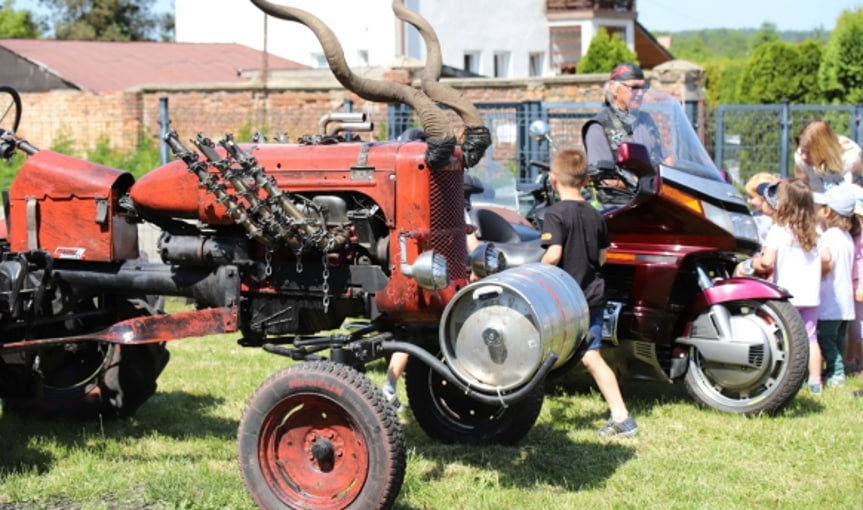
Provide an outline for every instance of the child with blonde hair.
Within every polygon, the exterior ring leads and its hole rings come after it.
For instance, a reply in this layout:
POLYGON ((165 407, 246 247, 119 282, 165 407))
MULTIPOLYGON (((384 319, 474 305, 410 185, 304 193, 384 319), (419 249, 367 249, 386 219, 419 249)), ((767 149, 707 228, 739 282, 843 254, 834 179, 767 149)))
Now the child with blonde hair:
POLYGON ((773 272, 773 282, 788 290, 791 295, 790 301, 798 310, 804 322, 809 341, 809 378, 808 385, 813 394, 820 394, 822 389, 821 372, 822 359, 817 333, 822 266, 829 262, 829 253, 820 246, 812 193, 807 184, 798 178, 772 183, 765 191, 766 197, 776 201, 776 212, 773 225, 769 230, 761 257, 753 259, 753 269, 760 273, 773 272))
POLYGON ((767 232, 772 224, 772 215, 763 211, 764 198, 759 189, 763 190, 762 185, 768 185, 779 180, 779 175, 766 172, 759 172, 750 177, 744 187, 747 197, 747 201, 751 208, 758 230, 760 240, 763 244, 767 232))

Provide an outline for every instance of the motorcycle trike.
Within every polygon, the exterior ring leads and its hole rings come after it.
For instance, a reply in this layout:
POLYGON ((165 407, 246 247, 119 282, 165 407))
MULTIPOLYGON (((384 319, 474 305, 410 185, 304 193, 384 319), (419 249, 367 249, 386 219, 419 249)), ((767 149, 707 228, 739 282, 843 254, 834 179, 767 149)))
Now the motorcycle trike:
MULTIPOLYGON (((641 108, 650 115, 671 158, 652 167, 645 145, 622 142, 616 161, 600 161, 590 170, 591 180, 584 197, 600 208, 608 226, 611 242, 607 264, 603 267, 608 303, 604 314, 602 354, 621 380, 683 382, 691 396, 705 407, 747 415, 774 413, 789 403, 802 385, 807 370, 808 344, 804 325, 785 290, 763 279, 732 277, 734 266, 760 249, 755 224, 740 193, 725 180, 708 155, 676 99, 661 90, 647 91, 641 108)), ((540 254, 525 255, 526 250, 542 251, 535 240, 513 241, 516 237, 493 238, 495 230, 479 228, 481 239, 493 242, 507 257, 508 265, 539 259, 540 254)), ((574 367, 563 367, 555 371, 558 375, 574 367)), ((575 358, 576 372, 584 370, 575 358)))

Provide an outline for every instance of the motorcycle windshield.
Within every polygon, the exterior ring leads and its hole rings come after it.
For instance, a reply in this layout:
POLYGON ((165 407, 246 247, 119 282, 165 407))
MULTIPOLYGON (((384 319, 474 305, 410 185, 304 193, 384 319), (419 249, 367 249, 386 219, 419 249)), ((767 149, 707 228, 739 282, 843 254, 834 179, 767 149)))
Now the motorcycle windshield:
POLYGON ((475 166, 467 171, 479 180, 483 188, 482 192, 471 195, 470 200, 471 204, 476 207, 495 207, 509 210, 519 213, 519 199, 516 187, 515 172, 489 157, 485 157, 475 166))
POLYGON ((659 131, 668 155, 664 161, 665 165, 696 176, 713 180, 724 181, 724 179, 702 144, 690 121, 684 112, 678 99, 663 91, 651 89, 644 92, 639 109, 651 116, 659 131))

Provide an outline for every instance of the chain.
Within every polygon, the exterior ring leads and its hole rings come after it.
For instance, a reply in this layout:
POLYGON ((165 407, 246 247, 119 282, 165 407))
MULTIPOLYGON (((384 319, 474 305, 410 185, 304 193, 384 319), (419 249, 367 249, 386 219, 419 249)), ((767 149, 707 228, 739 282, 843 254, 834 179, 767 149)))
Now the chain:
POLYGON ((331 236, 322 255, 322 264, 323 268, 322 272, 323 282, 322 287, 323 293, 322 304, 324 313, 327 313, 330 301, 329 290, 329 281, 330 273, 328 263, 328 254, 334 246, 334 240, 331 236))
POLYGON ((265 260, 266 264, 265 269, 265 275, 268 277, 272 275, 272 266, 271 262, 272 256, 272 250, 268 249, 267 249, 265 253, 265 260))

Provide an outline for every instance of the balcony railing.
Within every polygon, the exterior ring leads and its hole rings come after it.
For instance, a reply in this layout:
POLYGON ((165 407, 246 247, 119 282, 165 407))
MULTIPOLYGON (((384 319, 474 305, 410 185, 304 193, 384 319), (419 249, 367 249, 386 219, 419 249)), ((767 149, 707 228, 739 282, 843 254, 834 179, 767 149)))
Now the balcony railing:
POLYGON ((634 0, 546 0, 546 6, 548 11, 557 10, 604 10, 631 11, 634 7, 634 0))

